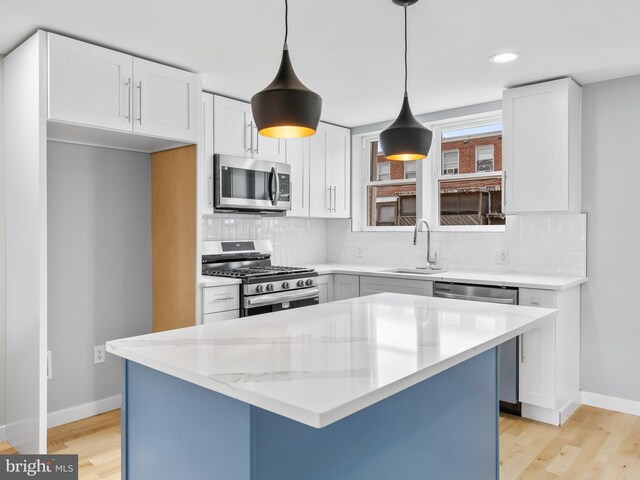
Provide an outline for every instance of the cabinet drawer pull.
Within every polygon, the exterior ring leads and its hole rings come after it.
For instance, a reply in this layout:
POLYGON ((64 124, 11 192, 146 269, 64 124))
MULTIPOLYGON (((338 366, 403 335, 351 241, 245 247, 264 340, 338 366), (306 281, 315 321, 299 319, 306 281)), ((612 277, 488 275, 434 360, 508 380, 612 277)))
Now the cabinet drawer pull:
POLYGON ((233 295, 228 295, 223 297, 218 297, 214 299, 215 302, 226 301, 235 299, 233 295))

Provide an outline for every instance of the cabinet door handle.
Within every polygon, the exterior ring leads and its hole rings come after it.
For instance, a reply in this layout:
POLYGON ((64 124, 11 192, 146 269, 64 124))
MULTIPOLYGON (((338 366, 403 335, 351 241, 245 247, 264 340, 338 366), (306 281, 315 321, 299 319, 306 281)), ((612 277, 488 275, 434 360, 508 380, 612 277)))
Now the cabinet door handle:
POLYGON ((207 193, 208 191, 208 204, 209 206, 213 206, 213 191, 214 187, 213 182, 213 175, 209 175, 208 178, 207 193))
POLYGON ((337 188, 335 185, 333 188, 333 212, 335 213, 337 210, 337 188))
POLYGON ((259 140, 260 136, 256 125, 255 131, 256 142, 256 146, 255 153, 257 156, 259 153, 259 140))
POLYGON ((139 81, 138 87, 139 91, 139 117, 138 119, 139 125, 143 125, 143 90, 142 81, 139 81))
MULTIPOLYGON (((253 154, 253 123, 251 120, 246 126, 247 129, 248 127, 249 132, 250 144, 249 148, 247 150, 248 153, 253 154)), ((245 130, 245 137, 246 135, 246 129, 245 130)), ((246 144, 246 139, 245 141, 245 146, 246 144)))
POLYGON ((329 204, 328 211, 331 212, 332 210, 332 194, 331 196, 332 191, 332 187, 330 185, 328 189, 327 189, 329 193, 328 197, 329 199, 329 204))
POLYGON ((128 97, 127 104, 127 115, 124 117, 127 119, 128 123, 131 123, 132 119, 132 80, 130 76, 125 84, 127 87, 127 93, 128 97))

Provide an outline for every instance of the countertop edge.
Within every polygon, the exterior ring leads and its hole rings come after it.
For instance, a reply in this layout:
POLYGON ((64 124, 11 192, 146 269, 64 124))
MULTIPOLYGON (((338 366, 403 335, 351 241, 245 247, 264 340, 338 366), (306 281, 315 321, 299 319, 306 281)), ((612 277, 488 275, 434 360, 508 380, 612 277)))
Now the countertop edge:
POLYGON ((538 326, 543 322, 556 314, 557 310, 553 309, 539 308, 546 313, 527 325, 487 341, 471 349, 459 353, 437 364, 391 383, 371 392, 325 412, 313 412, 272 398, 246 391, 239 393, 230 386, 184 369, 173 367, 157 360, 149 361, 148 357, 130 352, 124 347, 113 346, 112 342, 106 342, 106 348, 107 352, 122 358, 218 393, 315 428, 324 428, 357 412, 434 376, 498 345, 518 336, 538 326))

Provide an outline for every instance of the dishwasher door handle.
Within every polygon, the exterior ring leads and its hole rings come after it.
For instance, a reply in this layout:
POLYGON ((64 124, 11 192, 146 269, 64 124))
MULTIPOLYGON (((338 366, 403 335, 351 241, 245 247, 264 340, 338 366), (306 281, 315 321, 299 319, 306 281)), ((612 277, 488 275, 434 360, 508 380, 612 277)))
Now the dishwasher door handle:
POLYGON ((473 296, 458 294, 454 294, 446 292, 438 291, 436 290, 434 293, 434 297, 439 297, 444 298, 465 300, 472 301, 476 301, 488 303, 492 303, 510 305, 514 305, 515 301, 512 299, 506 299, 485 297, 473 296))

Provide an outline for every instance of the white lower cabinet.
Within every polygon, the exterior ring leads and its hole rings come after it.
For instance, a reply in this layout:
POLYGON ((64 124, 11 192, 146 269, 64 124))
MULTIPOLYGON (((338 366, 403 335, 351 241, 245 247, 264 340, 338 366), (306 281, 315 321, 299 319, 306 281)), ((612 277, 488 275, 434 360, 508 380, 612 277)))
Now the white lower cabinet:
POLYGON ((411 280, 395 278, 360 276, 360 296, 370 295, 384 292, 406 294, 429 296, 433 296, 433 282, 422 280, 411 280))
POLYGON ((519 398, 522 403, 522 416, 554 425, 561 425, 575 410, 579 405, 580 387, 580 286, 558 292, 532 289, 519 289, 519 305, 558 309, 556 316, 546 320, 542 325, 525 333, 520 337, 519 368, 519 398))
POLYGON ((231 311, 220 312, 211 314, 207 314, 203 315, 203 324, 207 324, 239 318, 239 310, 229 310, 231 311))
POLYGON ((333 301, 333 277, 332 273, 327 275, 319 275, 318 278, 319 300, 320 304, 329 302, 333 301))
POLYGON ((356 275, 335 274, 333 280, 333 301, 335 301, 353 298, 360 296, 360 277, 356 275))
POLYGON ((239 317, 240 295, 239 284, 209 287, 204 287, 202 296, 203 304, 202 311, 204 324, 233 319, 239 317))

